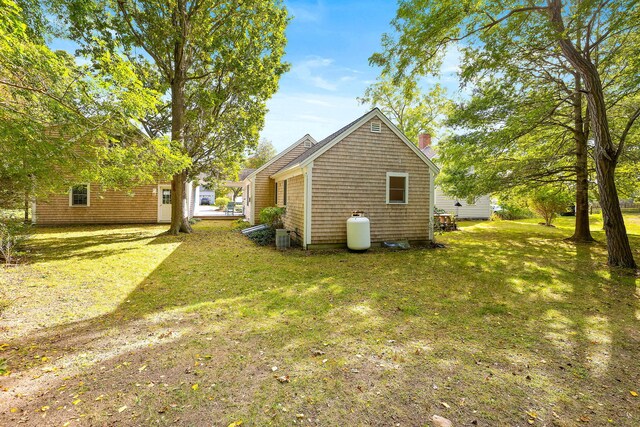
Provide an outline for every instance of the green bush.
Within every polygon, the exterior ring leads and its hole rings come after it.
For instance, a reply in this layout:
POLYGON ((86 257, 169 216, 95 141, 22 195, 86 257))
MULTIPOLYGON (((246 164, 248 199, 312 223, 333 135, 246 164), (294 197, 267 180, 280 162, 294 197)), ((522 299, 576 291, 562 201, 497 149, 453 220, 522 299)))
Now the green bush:
POLYGON ((283 217, 286 212, 286 207, 268 207, 263 209, 262 209, 259 216, 261 223, 265 224, 274 229, 283 228, 283 217))
POLYGON ((30 230, 31 226, 16 218, 16 217, 12 215, 10 216, 4 216, 0 217, 0 256, 7 265, 15 262, 17 257, 21 255, 26 242, 30 236, 30 230))
POLYGON ((550 187, 540 187, 531 193, 527 201, 530 208, 544 219, 546 226, 551 226, 558 213, 565 212, 567 209, 568 205, 572 203, 572 196, 562 188, 550 187))
POLYGON ((219 197, 215 199, 215 206, 217 206, 220 210, 226 209, 227 204, 231 202, 231 201, 229 198, 225 197, 219 197))
POLYGON ((514 203, 500 202, 500 207, 501 209, 493 213, 491 217, 492 220, 514 220, 528 218, 532 217, 532 213, 527 207, 514 203))
POLYGON ((240 218, 232 223, 232 227, 231 225, 232 230, 242 230, 246 228, 250 227, 250 223, 245 219, 244 218, 240 218))
POLYGON ((256 243, 261 246, 271 246, 275 244, 275 235, 276 233, 274 228, 267 228, 267 229, 254 232, 248 235, 248 238, 256 243))

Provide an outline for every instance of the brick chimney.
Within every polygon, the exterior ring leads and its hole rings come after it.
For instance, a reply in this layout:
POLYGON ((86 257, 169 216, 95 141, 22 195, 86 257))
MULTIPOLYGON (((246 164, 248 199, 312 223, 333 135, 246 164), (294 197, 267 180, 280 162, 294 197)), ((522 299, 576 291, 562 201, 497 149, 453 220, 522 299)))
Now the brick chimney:
POLYGON ((431 145, 431 135, 427 133, 423 133, 425 134, 419 134, 418 137, 418 145, 420 150, 422 150, 431 145))

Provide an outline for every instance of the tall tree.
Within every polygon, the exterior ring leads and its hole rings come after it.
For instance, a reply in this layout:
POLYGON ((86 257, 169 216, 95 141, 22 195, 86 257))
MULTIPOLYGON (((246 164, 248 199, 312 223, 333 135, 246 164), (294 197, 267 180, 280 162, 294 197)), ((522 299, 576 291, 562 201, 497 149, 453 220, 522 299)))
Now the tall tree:
POLYGON ((257 139, 257 133, 263 124, 266 100, 277 90, 279 76, 288 68, 282 61, 286 40, 284 32, 287 22, 287 13, 279 0, 178 0, 170 2, 155 0, 146 1, 128 0, 59 0, 63 11, 61 15, 70 25, 70 35, 82 45, 84 53, 95 59, 107 53, 124 53, 142 75, 147 72, 150 64, 161 82, 168 90, 170 96, 171 138, 192 161, 192 166, 174 174, 172 181, 172 218, 169 233, 191 232, 186 204, 186 184, 188 180, 229 154, 220 151, 240 151, 257 139))
POLYGON ((387 74, 383 74, 374 83, 367 87, 362 97, 357 99, 360 103, 380 108, 383 113, 388 116, 409 139, 416 144, 419 133, 438 134, 442 137, 443 127, 443 122, 453 107, 453 102, 447 98, 446 91, 441 85, 436 84, 427 92, 423 93, 418 82, 410 78, 405 78, 398 82, 394 82, 393 78, 387 74))
MULTIPOLYGON (((414 72, 422 74, 436 70, 445 49, 453 43, 462 42, 482 49, 483 44, 498 43, 500 38, 514 42, 526 56, 552 59, 558 53, 569 71, 579 76, 586 101, 590 130, 594 140, 594 158, 607 242, 609 265, 636 268, 619 204, 615 180, 615 168, 624 148, 627 137, 640 114, 640 105, 632 108, 614 143, 608 114, 622 99, 637 93, 640 88, 639 73, 640 69, 638 36, 640 28, 640 5, 634 0, 578 0, 564 4, 561 0, 496 2, 408 0, 401 2, 393 24, 399 36, 383 35, 384 53, 372 55, 371 61, 399 74, 414 72), (546 48, 538 51, 541 41, 546 42, 546 48), (577 38, 585 41, 580 47, 575 42, 577 38), (576 33, 582 33, 585 37, 576 37, 576 33)), ((510 61, 508 49, 500 60, 510 61)))
POLYGON ((91 181, 110 188, 121 188, 147 181, 183 168, 189 161, 172 151, 168 139, 152 141, 140 134, 133 123, 136 118, 155 108, 160 96, 157 92, 144 88, 129 66, 115 58, 100 58, 99 68, 93 69, 77 64, 74 58, 65 52, 54 52, 46 46, 47 26, 42 20, 44 15, 37 2, 21 1, 22 7, 12 0, 0 0, 3 16, 0 22, 0 151, 0 180, 4 184, 0 194, 0 204, 6 207, 19 200, 21 205, 28 206, 31 196, 45 197, 51 193, 67 190, 70 183, 91 181), (108 77, 99 70, 108 68, 114 71, 108 77))
POLYGON ((266 163, 274 157, 277 153, 277 152, 271 141, 264 138, 260 140, 260 141, 256 149, 251 152, 249 156, 245 162, 245 167, 251 169, 256 169, 260 167, 266 163))

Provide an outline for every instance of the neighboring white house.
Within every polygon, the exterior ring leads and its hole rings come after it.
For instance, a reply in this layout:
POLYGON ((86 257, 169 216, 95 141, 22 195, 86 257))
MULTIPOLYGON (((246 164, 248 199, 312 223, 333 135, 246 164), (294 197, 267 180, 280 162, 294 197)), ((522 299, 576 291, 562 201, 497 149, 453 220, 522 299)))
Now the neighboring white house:
MULTIPOLYGON (((462 219, 490 219, 492 212, 491 201, 489 195, 484 195, 474 199, 456 199, 445 195, 439 186, 435 186, 435 207, 440 210, 444 210, 448 213, 455 214, 462 219), (455 206, 457 202, 462 206, 455 206)), ((434 160, 437 158, 437 154, 431 145, 431 136, 428 134, 420 134, 418 144, 420 149, 429 159, 434 160)))

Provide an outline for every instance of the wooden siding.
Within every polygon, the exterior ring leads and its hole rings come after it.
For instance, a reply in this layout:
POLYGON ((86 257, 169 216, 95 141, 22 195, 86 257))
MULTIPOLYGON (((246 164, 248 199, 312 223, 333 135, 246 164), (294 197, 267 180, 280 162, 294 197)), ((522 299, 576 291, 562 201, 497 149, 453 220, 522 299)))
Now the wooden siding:
POLYGON ((373 118, 351 134, 314 160, 312 175, 312 197, 311 244, 346 243, 346 221, 354 210, 364 210, 371 221, 371 239, 373 243, 387 240, 428 240, 429 232, 429 194, 430 172, 428 165, 383 123, 381 133, 370 132, 371 121, 381 122, 378 118, 373 118), (408 204, 386 204, 386 176, 387 172, 404 172, 409 174, 408 204))
MULTIPOLYGON (((259 213, 263 208, 275 205, 275 181, 269 177, 274 174, 304 152, 307 148, 304 147, 304 139, 287 153, 260 172, 255 177, 255 215, 254 217, 255 223, 259 223, 259 213)), ((279 186, 279 192, 281 191, 279 186)))
POLYGON ((435 206, 439 209, 444 209, 447 213, 456 214, 457 211, 459 219, 489 219, 492 212, 490 197, 487 195, 482 196, 475 200, 475 203, 471 204, 470 205, 466 199, 460 199, 458 200, 462 206, 456 209, 455 204, 457 200, 444 195, 440 189, 436 186, 435 191, 435 206))
MULTIPOLYGON (((287 197, 286 214, 284 220, 284 225, 286 229, 297 232, 291 234, 291 238, 297 240, 299 244, 303 244, 304 240, 304 179, 303 175, 299 175, 287 180, 287 197)), ((278 181, 278 206, 284 206, 284 181, 278 181)))
POLYGON ((146 185, 135 187, 129 192, 117 191, 100 191, 99 186, 92 184, 90 188, 90 206, 69 206, 69 194, 53 195, 45 200, 38 200, 36 206, 36 224, 41 225, 71 224, 143 223, 156 223, 158 210, 157 185, 146 185))

